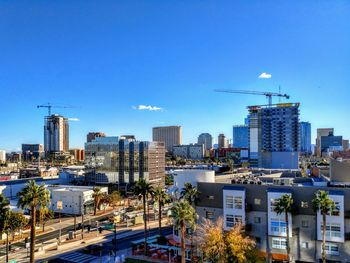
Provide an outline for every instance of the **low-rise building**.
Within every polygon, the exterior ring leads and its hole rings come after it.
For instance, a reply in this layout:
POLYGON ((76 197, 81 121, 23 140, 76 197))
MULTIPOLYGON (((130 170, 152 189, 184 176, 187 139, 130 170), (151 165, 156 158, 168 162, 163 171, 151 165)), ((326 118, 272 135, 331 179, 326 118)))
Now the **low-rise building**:
MULTIPOLYGON (((93 187, 85 186, 64 186, 60 185, 58 186, 49 186, 48 188, 51 194, 51 209, 56 212, 63 213, 61 214, 78 215, 87 214, 92 212, 94 208, 93 187)), ((108 193, 108 187, 102 187, 100 192, 108 193)))

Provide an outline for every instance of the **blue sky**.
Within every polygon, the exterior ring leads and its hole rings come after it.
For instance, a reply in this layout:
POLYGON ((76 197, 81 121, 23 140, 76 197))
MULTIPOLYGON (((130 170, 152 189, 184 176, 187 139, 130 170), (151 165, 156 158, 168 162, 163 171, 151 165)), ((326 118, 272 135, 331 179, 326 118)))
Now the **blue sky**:
POLYGON ((214 93, 213 89, 217 88, 277 91, 280 84, 283 92, 291 95, 291 102, 301 102, 301 120, 312 122, 313 138, 317 127, 334 127, 337 134, 350 138, 350 126, 348 122, 348 100, 350 89, 350 1, 245 1, 151 1, 0 1, 0 108, 2 115, 0 130, 0 149, 15 150, 23 143, 42 143, 44 109, 37 109, 35 105, 49 102, 60 105, 73 105, 71 109, 56 109, 56 113, 81 120, 70 122, 70 147, 82 147, 88 131, 102 131, 109 135, 132 134, 143 140, 151 140, 151 127, 163 125, 182 125, 184 143, 195 142, 200 132, 209 132, 215 137, 222 132, 232 138, 232 124, 241 124, 247 113, 246 106, 265 103, 265 97, 247 95, 214 93), (163 108, 159 111, 137 110, 137 105, 148 105, 163 108), (264 72, 271 74, 270 79, 258 79, 259 75, 264 72))

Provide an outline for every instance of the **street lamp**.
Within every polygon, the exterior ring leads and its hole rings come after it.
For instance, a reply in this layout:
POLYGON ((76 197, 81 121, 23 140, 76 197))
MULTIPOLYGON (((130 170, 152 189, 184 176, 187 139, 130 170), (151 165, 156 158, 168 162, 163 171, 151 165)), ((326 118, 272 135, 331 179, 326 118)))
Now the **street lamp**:
POLYGON ((115 256, 117 252, 117 225, 115 221, 114 224, 114 244, 115 256))

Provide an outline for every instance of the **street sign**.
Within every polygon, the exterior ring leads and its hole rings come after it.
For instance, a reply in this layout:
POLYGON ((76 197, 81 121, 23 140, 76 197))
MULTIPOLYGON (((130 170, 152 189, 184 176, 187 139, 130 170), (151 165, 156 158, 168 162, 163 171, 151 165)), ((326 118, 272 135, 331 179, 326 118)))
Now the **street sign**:
POLYGON ((56 209, 62 210, 63 208, 63 202, 61 201, 57 201, 56 207, 58 208, 56 209))

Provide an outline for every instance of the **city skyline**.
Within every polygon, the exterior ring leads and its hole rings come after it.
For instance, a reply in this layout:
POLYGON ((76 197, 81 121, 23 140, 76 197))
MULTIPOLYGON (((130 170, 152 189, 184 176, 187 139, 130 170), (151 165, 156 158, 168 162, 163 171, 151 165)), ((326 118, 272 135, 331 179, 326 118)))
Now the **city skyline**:
POLYGON ((248 95, 213 93, 214 88, 227 88, 277 92, 280 84, 283 93, 291 95, 290 102, 300 102, 300 120, 312 123, 312 143, 315 143, 316 129, 334 127, 336 134, 349 139, 350 127, 345 123, 347 108, 347 87, 350 77, 347 73, 348 69, 350 37, 348 31, 350 5, 347 1, 285 3, 225 2, 221 5, 215 5, 208 1, 203 5, 198 2, 185 5, 156 1, 152 3, 144 3, 137 9, 134 3, 117 2, 107 2, 102 5, 87 3, 81 8, 81 2, 56 4, 52 3, 34 3, 20 4, 11 2, 3 3, 0 12, 0 30, 1 34, 0 49, 2 56, 0 64, 0 109, 7 114, 3 119, 0 131, 0 149, 20 151, 22 143, 43 143, 44 109, 37 109, 36 105, 49 102, 60 105, 73 105, 71 109, 52 110, 70 119, 70 148, 83 148, 87 132, 100 131, 109 135, 134 134, 139 140, 151 140, 153 127, 160 126, 179 125, 183 126, 183 144, 196 142, 199 134, 207 132, 213 136, 215 144, 218 133, 223 133, 231 139, 232 125, 243 124, 248 112, 247 106, 267 103, 264 97, 248 95), (336 107, 328 106, 320 107, 320 103, 336 103, 336 107))

